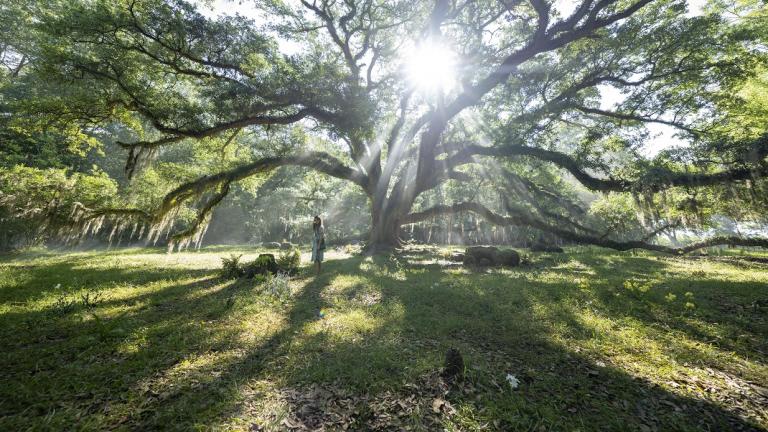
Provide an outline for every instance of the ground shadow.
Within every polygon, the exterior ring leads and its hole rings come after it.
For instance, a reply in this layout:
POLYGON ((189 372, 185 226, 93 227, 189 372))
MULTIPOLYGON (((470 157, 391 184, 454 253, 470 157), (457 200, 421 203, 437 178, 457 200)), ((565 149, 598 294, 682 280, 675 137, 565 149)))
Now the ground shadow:
MULTIPOLYGON (((114 318, 116 324, 102 335, 109 322, 81 321, 65 316, 39 329, 39 336, 55 330, 56 338, 7 347, 3 363, 15 388, 23 385, 35 391, 19 393, 16 401, 0 403, 0 416, 16 417, 18 425, 35 425, 57 408, 66 422, 68 410, 77 411, 117 429, 216 429, 238 419, 248 427, 267 427, 261 420, 250 423, 247 406, 254 402, 244 389, 260 381, 269 381, 277 388, 301 389, 311 385, 342 387, 365 403, 392 394, 407 401, 412 384, 439 371, 446 348, 457 347, 464 355, 468 368, 466 384, 447 392, 447 401, 466 412, 466 421, 486 425, 480 429, 523 430, 760 430, 758 426, 733 411, 707 400, 685 397, 661 388, 609 363, 605 364, 554 339, 554 326, 568 326, 570 334, 588 337, 592 332, 562 304, 570 295, 560 289, 560 283, 537 280, 537 272, 550 270, 558 264, 511 273, 455 275, 428 268, 409 269, 406 264, 388 259, 356 257, 328 262, 320 277, 302 276, 300 289, 289 304, 274 306, 286 318, 277 331, 258 339, 247 350, 237 349, 243 335, 240 328, 210 332, 204 323, 225 318, 237 308, 237 299, 257 294, 247 282, 223 282, 209 272, 140 271, 145 281, 190 277, 191 283, 170 283, 163 289, 101 304, 100 308, 127 307, 128 314, 114 318), (368 326, 339 339, 332 326, 343 313, 362 313, 368 326), (198 367, 198 374, 173 376, 172 371, 188 359, 231 350, 232 355, 198 367), (519 390, 511 391, 504 379, 511 372, 523 381, 519 390), (30 355, 50 361, 9 363, 30 355), (125 335, 142 341, 125 351, 125 335), (512 288, 502 281, 512 278, 523 281, 512 288), (70 386, 87 381, 90 385, 76 389, 70 386), (69 369, 67 362, 77 363, 79 370, 69 369), (344 277, 355 279, 342 288, 344 277), (41 400, 40 392, 52 392, 41 400)), ((425 427, 413 414, 402 420, 394 413, 389 427, 375 422, 377 412, 363 410, 352 416, 358 429, 398 430, 402 424, 425 427)), ((639 267, 663 272, 663 262, 634 262, 621 277, 640 275, 639 267)), ((2 318, 6 322, 45 321, 46 310, 24 315, 5 314, 2 318)), ((288 401, 284 418, 296 418, 313 411, 288 401)), ((588 261, 578 277, 588 277, 590 266, 626 265, 627 261, 588 261)), ((123 281, 138 277, 140 273, 129 269, 113 278, 123 281)), ((654 321, 645 314, 632 312, 639 320, 654 321)), ((606 310, 616 315, 627 312, 607 306, 606 310)), ((88 419, 83 417, 81 427, 88 428, 88 419)), ((680 327, 698 338, 693 330, 680 327)))

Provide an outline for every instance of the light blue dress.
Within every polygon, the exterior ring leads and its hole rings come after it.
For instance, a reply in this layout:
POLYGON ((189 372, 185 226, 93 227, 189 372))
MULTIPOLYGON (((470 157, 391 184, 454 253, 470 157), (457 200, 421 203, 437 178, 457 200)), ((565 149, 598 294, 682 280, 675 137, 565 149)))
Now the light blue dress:
POLYGON ((324 250, 319 250, 321 238, 324 238, 324 229, 322 225, 317 230, 313 232, 312 251, 311 262, 322 262, 324 258, 324 250))

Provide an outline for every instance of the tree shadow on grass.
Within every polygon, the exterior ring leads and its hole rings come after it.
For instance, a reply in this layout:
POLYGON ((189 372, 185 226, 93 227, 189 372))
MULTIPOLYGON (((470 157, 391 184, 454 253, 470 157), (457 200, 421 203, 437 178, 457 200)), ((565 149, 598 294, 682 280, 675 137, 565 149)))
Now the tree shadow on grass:
POLYGON ((88 265, 98 261, 98 257, 89 255, 71 257, 65 261, 44 262, 25 265, 16 265, 10 266, 4 270, 20 273, 19 282, 0 287, 0 301, 21 304, 25 302, 39 299, 52 295, 64 295, 81 289, 111 287, 115 284, 128 283, 139 285, 165 280, 202 276, 212 273, 208 270, 199 270, 175 267, 159 268, 153 267, 126 267, 117 262, 107 267, 92 268, 88 265))
MULTIPOLYGON (((467 293, 466 288, 449 280, 437 281, 443 289, 433 290, 433 274, 425 273, 399 278, 360 269, 358 258, 327 266, 327 273, 308 283, 294 301, 286 326, 255 349, 217 371, 217 379, 195 392, 186 384, 178 382, 172 402, 158 401, 152 408, 153 418, 135 419, 143 426, 163 424, 181 406, 199 407, 212 397, 210 391, 221 387, 235 389, 254 381, 269 380, 279 388, 301 388, 310 384, 346 387, 367 401, 392 391, 408 401, 407 383, 417 382, 420 376, 436 372, 440 367, 445 349, 450 346, 458 346, 472 366, 470 380, 474 391, 449 393, 448 398, 454 406, 462 407, 468 418, 502 430, 516 430, 542 426, 547 429, 634 430, 691 430, 710 429, 757 430, 757 426, 714 403, 672 393, 610 365, 597 366, 595 360, 553 341, 550 323, 540 321, 533 313, 542 303, 524 293, 501 299, 492 291, 467 293), (379 304, 366 306, 372 317, 389 317, 358 336, 339 340, 332 331, 324 331, 316 311, 336 306, 323 296, 339 275, 368 277, 381 287, 379 304), (517 392, 505 388, 504 375, 512 371, 525 378, 524 388, 517 392)), ((216 427, 238 418, 247 423, 248 402, 236 389, 225 396, 215 394, 217 414, 193 421, 196 426, 216 427)), ((307 406, 292 406, 288 401, 287 413, 300 421, 307 406)), ((562 319, 578 333, 591 331, 580 327, 579 320, 566 316, 562 319)), ((343 295, 353 298, 364 288, 353 283, 343 295)), ((419 421, 392 417, 392 428, 397 430, 400 421, 419 421)), ((545 289, 545 283, 525 290, 545 289)))
MULTIPOLYGON (((11 308, 0 315, 4 348, 0 357, 5 376, 0 391, 0 425, 6 425, 10 430, 42 425, 45 420, 53 429, 70 427, 76 422, 85 428, 102 429, 105 421, 115 424, 115 418, 121 408, 127 410, 116 424, 124 424, 129 413, 140 411, 142 403, 135 400, 153 397, 151 385, 145 385, 186 359, 236 343, 239 332, 234 329, 218 329, 214 334, 204 324, 225 315, 232 309, 227 301, 250 290, 247 284, 223 281, 205 271, 181 269, 127 269, 98 276, 89 275, 93 270, 74 268, 74 264, 51 264, 45 272, 61 272, 64 280, 90 278, 94 286, 116 282, 135 284, 136 293, 119 298, 105 298, 87 306, 75 295, 65 307, 58 305, 32 310, 11 308), (142 284, 159 283, 163 285, 146 291, 142 284)), ((34 277, 25 282, 34 285, 34 277)), ((23 287, 32 290, 34 286, 23 287)))
MULTIPOLYGON (((628 256, 623 262, 624 266, 617 266, 607 279, 611 289, 601 289, 595 300, 614 318, 632 318, 640 321, 651 327, 664 328, 670 331, 678 331, 701 344, 712 344, 720 350, 733 352, 743 359, 750 359, 764 365, 768 342, 765 337, 768 332, 768 322, 762 309, 751 306, 761 299, 768 299, 767 294, 759 282, 732 281, 721 277, 713 277, 705 272, 694 272, 678 273, 673 265, 686 262, 683 258, 677 261, 668 257, 662 260, 628 256), (627 280, 649 281, 648 292, 631 291, 624 288, 623 283, 627 280), (691 303, 692 309, 686 309, 686 303, 691 303)), ((605 258, 598 257, 593 260, 596 267, 605 266, 605 258)))
MULTIPOLYGON (((75 421, 80 413, 83 428, 178 429, 225 427, 233 422, 247 425, 258 422, 247 407, 266 393, 251 397, 247 391, 255 382, 268 381, 274 391, 311 385, 345 387, 354 395, 376 398, 391 394, 407 400, 409 384, 439 370, 446 348, 458 346, 469 365, 467 381, 473 390, 448 392, 447 399, 461 411, 451 419, 469 429, 475 423, 481 429, 512 430, 539 428, 555 430, 757 430, 757 426, 713 402, 681 396, 639 379, 614 365, 597 366, 597 361, 557 340, 554 326, 566 325, 572 333, 587 335, 591 332, 566 308, 559 308, 561 284, 522 279, 511 285, 503 283, 510 275, 458 275, 394 267, 390 261, 377 259, 370 262, 358 257, 328 263, 320 277, 300 279, 304 285, 285 309, 276 308, 285 319, 271 334, 255 335, 257 341, 240 347, 244 329, 226 326, 207 331, 206 322, 237 313, 225 307, 227 299, 255 295, 247 286, 207 278, 169 286, 134 299, 135 306, 126 317, 116 318, 125 331, 141 342, 124 351, 125 338, 107 336, 99 349, 79 356, 77 350, 88 346, 88 339, 67 348, 41 349, 14 355, 53 355, 59 349, 78 369, 54 361, 41 377, 31 378, 24 369, 33 362, 13 368, 12 383, 34 389, 16 403, 0 406, 10 425, 27 426, 37 424, 57 406, 60 422, 75 421), (524 380, 519 391, 511 391, 503 380, 508 372, 524 380), (57 389, 43 400, 34 400, 36 392, 57 389), (318 312, 327 308, 326 317, 320 318, 318 312), (18 413, 30 404, 24 415, 18 413)), ((96 322, 72 322, 63 327, 70 337, 99 334, 96 322)), ((395 412, 389 429, 398 429, 401 422, 419 423, 418 418, 399 419, 395 412)), ((303 408, 287 402, 288 415, 301 417, 303 408)), ((358 414, 362 429, 377 413, 358 414)))

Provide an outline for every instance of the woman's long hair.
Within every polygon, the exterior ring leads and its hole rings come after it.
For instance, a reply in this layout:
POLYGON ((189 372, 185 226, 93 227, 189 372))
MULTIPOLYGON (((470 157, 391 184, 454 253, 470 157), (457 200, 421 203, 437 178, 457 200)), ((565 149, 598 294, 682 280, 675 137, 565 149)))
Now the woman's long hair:
POLYGON ((322 225, 322 219, 317 215, 315 215, 313 221, 313 232, 317 232, 322 225))

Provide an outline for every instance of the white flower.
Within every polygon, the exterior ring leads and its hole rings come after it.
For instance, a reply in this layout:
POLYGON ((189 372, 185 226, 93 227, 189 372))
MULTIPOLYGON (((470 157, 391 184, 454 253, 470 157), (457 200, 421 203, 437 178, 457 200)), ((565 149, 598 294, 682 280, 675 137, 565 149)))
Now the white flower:
POLYGON ((507 382, 509 382, 511 389, 517 389, 519 386, 520 382, 515 376, 511 374, 507 374, 506 378, 507 382))
POLYGON ((59 282, 55 287, 55 289, 59 289, 61 288, 61 284, 59 282))

